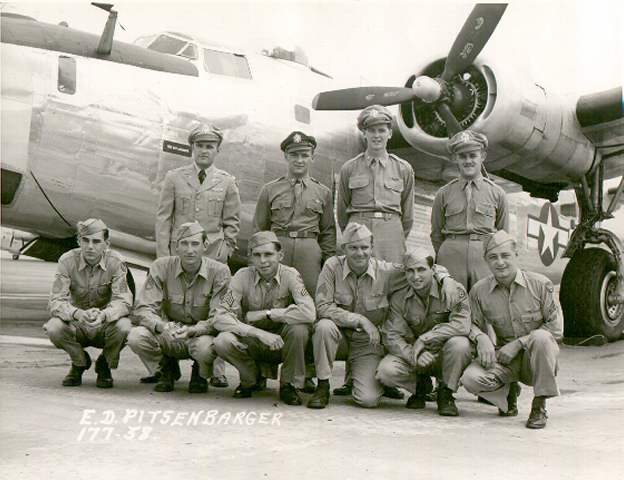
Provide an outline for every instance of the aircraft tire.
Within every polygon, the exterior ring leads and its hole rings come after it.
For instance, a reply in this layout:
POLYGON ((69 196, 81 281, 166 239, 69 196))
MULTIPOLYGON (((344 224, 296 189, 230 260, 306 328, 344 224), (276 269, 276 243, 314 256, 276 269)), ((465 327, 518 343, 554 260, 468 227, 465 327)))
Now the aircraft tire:
POLYGON ((604 249, 596 248, 589 248, 577 252, 567 265, 562 277, 560 293, 560 300, 565 320, 564 333, 565 337, 588 337, 600 334, 605 336, 610 341, 618 340, 621 336, 624 329, 624 304, 609 305, 606 300, 610 292, 615 286, 617 265, 612 254, 604 249))

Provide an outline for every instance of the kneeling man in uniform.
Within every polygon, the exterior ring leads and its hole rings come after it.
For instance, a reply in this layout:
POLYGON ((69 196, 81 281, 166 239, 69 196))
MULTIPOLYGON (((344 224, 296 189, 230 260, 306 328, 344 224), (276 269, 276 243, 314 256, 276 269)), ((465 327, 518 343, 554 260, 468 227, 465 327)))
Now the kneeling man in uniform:
POLYGON ((377 379, 384 385, 404 388, 413 394, 407 401, 406 408, 422 409, 431 383, 430 374, 438 377, 437 400, 438 414, 445 416, 458 416, 458 411, 452 394, 458 390, 459 380, 464 370, 470 363, 472 355, 468 335, 470 328, 470 307, 468 297, 462 285, 453 279, 445 279, 446 284, 454 284, 453 294, 448 295, 434 275, 433 255, 424 250, 413 250, 406 253, 403 260, 408 286, 391 295, 389 315, 382 328, 383 343, 388 352, 377 368, 377 379))
POLYGON ((63 386, 81 386, 83 372, 91 367, 91 359, 83 347, 90 346, 104 349, 97 360, 95 369, 97 374, 96 386, 100 388, 112 388, 113 381, 110 369, 118 366, 120 351, 124 347, 131 323, 127 316, 132 305, 132 295, 126 280, 127 269, 120 255, 109 249, 109 230, 102 220, 91 218, 77 224, 79 247, 63 254, 59 260, 48 307, 52 317, 43 327, 54 345, 68 353, 72 361, 71 370, 62 382, 63 386))
POLYGON ((151 267, 144 285, 138 297, 134 314, 140 325, 132 329, 128 337, 128 345, 140 358, 152 376, 160 366, 160 375, 154 391, 167 392, 174 390, 174 383, 178 376, 177 359, 193 359, 192 373, 188 389, 190 393, 205 393, 208 388, 207 381, 213 374, 212 368, 216 355, 213 348, 214 330, 211 324, 217 306, 229 283, 230 272, 227 266, 215 260, 202 256, 207 243, 206 233, 198 222, 187 222, 179 227, 176 238, 177 255, 158 258, 151 267))
POLYGON ((518 381, 533 386, 534 394, 531 411, 526 426, 533 429, 545 428, 547 420, 545 405, 546 399, 559 394, 555 376, 559 351, 557 341, 561 340, 563 332, 563 318, 561 310, 555 300, 551 281, 539 274, 518 269, 518 257, 515 240, 506 232, 501 230, 489 237, 484 244, 484 256, 492 274, 476 283, 470 293, 472 325, 469 337, 477 346, 478 359, 465 370, 461 382, 467 390, 488 400, 498 407, 500 416, 517 416, 518 381))
POLYGON ((305 350, 316 313, 313 301, 305 288, 302 278, 297 270, 280 263, 282 259, 281 243, 273 231, 259 231, 251 237, 248 244, 251 266, 239 270, 233 277, 228 291, 222 300, 216 315, 214 325, 220 332, 215 341, 215 347, 219 356, 236 367, 240 376, 240 384, 235 391, 234 398, 248 398, 259 388, 258 381, 262 376, 258 363, 277 365, 282 364, 280 376, 280 400, 289 405, 301 405, 301 399, 296 389, 303 389, 306 370, 305 350))

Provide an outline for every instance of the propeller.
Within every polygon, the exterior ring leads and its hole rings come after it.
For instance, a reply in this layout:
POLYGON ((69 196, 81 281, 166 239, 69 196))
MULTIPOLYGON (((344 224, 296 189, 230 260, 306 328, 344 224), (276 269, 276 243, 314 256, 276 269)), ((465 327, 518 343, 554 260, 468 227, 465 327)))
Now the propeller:
POLYGON ((463 129, 452 110, 461 110, 464 97, 461 87, 455 84, 458 74, 463 72, 471 65, 487 43, 507 8, 507 4, 476 4, 457 36, 447 56, 442 74, 436 78, 421 76, 415 79, 411 87, 358 87, 322 92, 316 95, 312 103, 314 110, 359 110, 375 104, 387 106, 416 101, 431 104, 445 123, 449 137, 463 129))

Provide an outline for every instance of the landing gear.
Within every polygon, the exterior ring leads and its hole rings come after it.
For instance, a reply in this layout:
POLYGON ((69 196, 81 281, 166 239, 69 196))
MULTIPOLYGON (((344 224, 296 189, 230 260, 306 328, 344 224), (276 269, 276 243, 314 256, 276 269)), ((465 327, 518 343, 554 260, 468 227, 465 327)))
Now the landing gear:
POLYGON ((624 176, 605 212, 603 206, 604 158, 595 172, 582 179, 581 185, 575 190, 580 210, 580 223, 573 232, 564 256, 571 258, 564 272, 561 283, 560 300, 564 315, 564 336, 583 339, 594 336, 603 336, 609 341, 619 340, 624 330, 624 248, 619 238, 613 233, 596 225, 601 221, 613 217, 613 212, 624 189, 624 176))

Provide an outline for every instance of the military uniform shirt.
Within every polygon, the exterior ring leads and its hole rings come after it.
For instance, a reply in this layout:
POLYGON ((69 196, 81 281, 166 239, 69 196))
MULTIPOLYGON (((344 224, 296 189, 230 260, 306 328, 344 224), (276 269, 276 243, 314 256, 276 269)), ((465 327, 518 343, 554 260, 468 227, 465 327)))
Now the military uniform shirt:
POLYGON ((488 326, 492 327, 496 336, 498 347, 518 339, 525 349, 531 330, 542 329, 549 331, 556 340, 561 340, 563 333, 563 315, 554 298, 554 290, 552 282, 542 275, 536 273, 518 270, 509 290, 497 282, 493 275, 485 278, 476 283, 470 291, 470 297, 472 317, 472 324, 469 338, 475 343, 479 334, 488 334, 488 326))
POLYGON ((167 173, 164 179, 156 217, 156 230, 157 252, 158 256, 168 256, 175 252, 169 252, 170 245, 175 240, 174 235, 180 225, 187 222, 198 221, 207 234, 209 245, 223 237, 232 251, 236 245, 236 240, 240 227, 240 198, 238 188, 234 177, 228 173, 217 168, 213 165, 205 170, 206 176, 203 183, 199 184, 198 171, 195 162, 193 164, 175 169, 167 173))
POLYGON ((374 159, 363 153, 346 162, 341 169, 340 174, 337 207, 338 222, 341 229, 345 228, 351 214, 365 212, 377 212, 394 213, 400 216, 405 236, 409 233, 412 227, 414 211, 414 173, 410 164, 394 155, 390 154, 378 159, 374 159))
POLYGON ((107 249, 98 264, 91 266, 84 260, 80 248, 76 248, 65 253, 59 259, 48 306, 51 315, 67 322, 71 321, 77 309, 86 310, 92 308, 98 308, 105 312, 107 322, 111 322, 128 315, 132 304, 132 295, 126 280, 127 268, 122 258, 117 252, 107 249))
POLYGON ((188 284, 179 256, 158 258, 151 267, 143 288, 138 296, 134 314, 141 324, 154 334, 156 324, 163 320, 183 323, 189 325, 198 325, 199 331, 206 334, 213 333, 212 322, 217 306, 227 290, 230 279, 230 271, 226 265, 206 257, 202 258, 201 266, 195 277, 188 284))
POLYGON ((504 190, 488 178, 480 177, 472 181, 472 197, 471 204, 467 205, 466 189, 467 181, 462 178, 453 180, 441 188, 437 193, 434 199, 431 216, 431 241, 437 253, 447 234, 486 234, 508 229, 508 206, 504 190), (470 225, 468 221, 470 216, 470 225))
POLYGON ((322 252, 323 258, 328 258, 335 254, 336 237, 332 195, 328 188, 316 180, 308 176, 302 179, 303 188, 300 199, 295 198, 295 185, 296 179, 284 176, 264 185, 261 190, 255 212, 254 224, 258 231, 271 230, 279 234, 288 231, 312 232, 318 234, 317 240, 322 252))
POLYGON ((375 325, 380 326, 385 319, 389 307, 388 295, 406 285, 405 275, 401 265, 390 263, 371 257, 366 272, 359 277, 351 270, 345 256, 334 256, 327 260, 320 274, 316 294, 316 301, 318 317, 332 320, 341 328, 357 328, 359 315, 363 315, 375 325))
POLYGON ((382 329, 383 344, 389 352, 405 360, 411 364, 413 359, 413 345, 416 339, 420 339, 425 345, 429 351, 436 352, 442 347, 445 341, 454 336, 467 336, 471 327, 469 298, 462 285, 451 278, 444 281, 454 284, 452 289, 443 290, 440 282, 434 278, 427 299, 423 301, 412 288, 408 286, 393 294, 390 299, 390 313, 382 329), (453 294, 446 294, 450 290, 453 294))
POLYGON ((215 326, 218 331, 230 332, 243 337, 248 336, 253 327, 273 332, 279 332, 284 324, 292 325, 299 324, 310 324, 314 322, 316 313, 313 300, 306 290, 300 275, 296 269, 280 264, 274 278, 267 282, 263 279, 253 266, 243 268, 236 272, 231 281, 229 289, 219 305, 215 319, 215 326), (267 319, 248 325, 245 320, 248 311, 270 310, 284 321, 278 322, 267 319))

